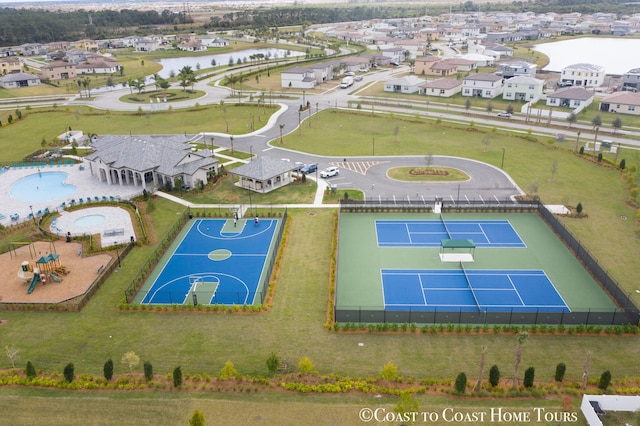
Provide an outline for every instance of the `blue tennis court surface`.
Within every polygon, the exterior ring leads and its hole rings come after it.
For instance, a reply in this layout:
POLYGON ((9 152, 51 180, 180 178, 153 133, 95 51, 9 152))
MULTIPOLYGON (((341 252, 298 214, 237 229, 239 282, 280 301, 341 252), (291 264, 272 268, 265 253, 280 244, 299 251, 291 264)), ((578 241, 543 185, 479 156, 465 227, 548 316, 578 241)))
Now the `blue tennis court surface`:
POLYGON ((446 310, 512 312, 571 312, 566 304, 544 272, 539 270, 397 270, 381 269, 385 309, 401 310, 423 310, 427 311, 446 310))
POLYGON ((258 226, 254 225, 253 220, 239 220, 235 228, 230 220, 221 219, 213 220, 195 220, 186 234, 154 282, 141 303, 150 304, 186 304, 192 302, 193 292, 197 293, 198 304, 252 304, 265 266, 266 259, 273 241, 278 220, 261 220, 258 226))
POLYGON ((526 247, 524 243, 508 220, 484 220, 480 221, 458 220, 445 222, 436 220, 412 221, 390 220, 376 220, 375 223, 378 247, 405 247, 409 246, 428 247, 440 247, 442 239, 471 239, 477 247, 498 247, 521 248, 526 247))

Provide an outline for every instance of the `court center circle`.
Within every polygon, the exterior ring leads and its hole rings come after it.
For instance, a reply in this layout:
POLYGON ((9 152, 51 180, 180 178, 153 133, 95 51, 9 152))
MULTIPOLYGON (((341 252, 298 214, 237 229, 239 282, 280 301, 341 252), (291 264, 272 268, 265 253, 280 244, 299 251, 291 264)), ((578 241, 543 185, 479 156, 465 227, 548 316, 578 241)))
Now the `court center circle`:
POLYGON ((218 249, 213 251, 212 251, 208 254, 208 258, 213 261, 222 261, 228 259, 232 255, 231 251, 230 251, 226 249, 218 249))

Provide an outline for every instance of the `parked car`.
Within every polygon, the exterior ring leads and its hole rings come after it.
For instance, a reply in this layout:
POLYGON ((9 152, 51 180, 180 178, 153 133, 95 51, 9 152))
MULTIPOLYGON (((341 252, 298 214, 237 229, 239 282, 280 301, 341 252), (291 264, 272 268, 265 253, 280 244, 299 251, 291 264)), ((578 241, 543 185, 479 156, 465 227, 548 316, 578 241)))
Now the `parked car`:
POLYGON ((363 79, 363 77, 361 76, 356 76, 355 79, 356 82, 362 81, 363 79))
POLYGON ((496 115, 499 117, 505 118, 509 118, 511 117, 511 113, 507 112, 500 112, 496 115))
POLYGON ((392 66, 396 67, 400 65, 399 63, 395 61, 391 61, 390 64, 392 66))
POLYGON ((300 169, 302 173, 307 174, 309 174, 315 172, 317 169, 317 164, 313 163, 312 164, 308 164, 304 166, 300 169))
POLYGON ((353 72, 345 72, 344 75, 347 76, 355 76, 355 73, 353 72))
POLYGON ((320 172, 320 177, 325 178, 334 176, 338 175, 339 171, 338 167, 333 166, 331 167, 326 168, 320 172))

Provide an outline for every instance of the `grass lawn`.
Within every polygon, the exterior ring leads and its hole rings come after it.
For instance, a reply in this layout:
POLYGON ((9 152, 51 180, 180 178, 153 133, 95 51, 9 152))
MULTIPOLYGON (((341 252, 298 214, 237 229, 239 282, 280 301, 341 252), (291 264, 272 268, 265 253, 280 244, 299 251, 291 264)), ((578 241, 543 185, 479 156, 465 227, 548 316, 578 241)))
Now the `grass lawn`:
POLYGON ((199 90, 191 90, 189 89, 185 91, 176 89, 171 89, 164 91, 159 90, 145 91, 139 94, 134 89, 132 93, 125 95, 120 98, 120 101, 130 103, 149 104, 151 99, 155 104, 158 98, 162 99, 166 96, 166 102, 168 103, 193 99, 197 99, 207 94, 203 91, 199 90))
MULTIPOLYGON (((26 156, 42 148, 43 139, 47 142, 46 149, 51 149, 50 142, 70 127, 74 129, 82 129, 85 133, 108 134, 163 134, 211 132, 227 133, 227 126, 230 134, 243 134, 250 131, 251 115, 258 113, 255 106, 229 104, 224 106, 212 105, 184 109, 159 112, 116 112, 97 110, 85 107, 59 107, 55 108, 22 110, 22 119, 6 126, 5 112, 0 114, 3 125, 0 129, 0 164, 10 164, 21 161, 26 156)), ((259 109, 264 118, 260 121, 254 120, 256 128, 267 122, 268 117, 277 107, 267 105, 259 109)))

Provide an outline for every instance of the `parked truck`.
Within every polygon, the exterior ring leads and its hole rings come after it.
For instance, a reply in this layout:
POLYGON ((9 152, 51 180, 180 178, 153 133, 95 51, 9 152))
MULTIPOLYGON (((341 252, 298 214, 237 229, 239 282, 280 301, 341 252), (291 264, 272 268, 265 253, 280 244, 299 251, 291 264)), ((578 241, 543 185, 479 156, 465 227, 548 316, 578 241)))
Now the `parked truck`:
POLYGON ((343 78, 341 83, 340 88, 342 88, 344 89, 349 87, 353 85, 354 79, 352 76, 348 76, 343 78))

